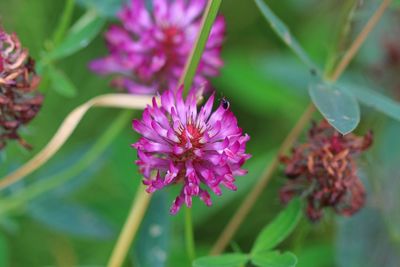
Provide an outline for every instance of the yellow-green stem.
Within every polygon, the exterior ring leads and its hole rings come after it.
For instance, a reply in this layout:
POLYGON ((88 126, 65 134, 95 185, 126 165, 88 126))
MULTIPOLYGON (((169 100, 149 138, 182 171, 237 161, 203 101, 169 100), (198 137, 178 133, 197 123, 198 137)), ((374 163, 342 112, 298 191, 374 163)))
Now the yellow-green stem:
MULTIPOLYGON (((285 139, 280 148, 274 160, 271 165, 267 166, 259 181, 253 188, 231 219, 217 240, 210 253, 214 255, 220 254, 225 248, 234 235, 237 230, 272 177, 273 174, 279 164, 279 156, 283 153, 290 147, 291 147, 305 126, 311 118, 315 110, 314 104, 310 104, 297 123, 285 139)), ((341 60, 333 72, 333 75, 329 77, 331 81, 336 81, 340 76, 348 65, 367 37, 379 20, 392 0, 383 0, 383 1, 374 14, 367 23, 350 47, 349 50, 341 60)))
POLYGON ((129 250, 134 239, 138 229, 141 223, 151 198, 151 195, 146 192, 144 185, 140 185, 138 189, 135 197, 132 204, 130 211, 113 250, 111 256, 107 265, 107 267, 121 267, 125 260, 127 254, 129 250))

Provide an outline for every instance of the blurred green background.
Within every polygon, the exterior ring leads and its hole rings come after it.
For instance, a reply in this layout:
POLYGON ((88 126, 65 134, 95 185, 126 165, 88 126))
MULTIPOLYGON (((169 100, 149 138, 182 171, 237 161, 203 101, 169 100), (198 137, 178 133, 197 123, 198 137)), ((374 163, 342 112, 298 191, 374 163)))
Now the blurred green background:
MULTIPOLYGON (((137 153, 129 146, 138 139, 131 129, 131 119, 139 116, 139 112, 130 112, 129 116, 121 117, 122 110, 97 108, 89 112, 63 148, 47 164, 23 181, 0 193, 0 266, 21 267, 52 266, 105 266, 141 179, 134 162, 137 153), (99 142, 100 137, 108 131, 118 117, 124 127, 104 150, 99 150, 94 159, 83 171, 73 171, 75 166, 82 163, 83 155, 99 142)), ((251 187, 271 160, 278 147, 309 102, 307 87, 310 78, 307 69, 275 35, 258 10, 253 1, 231 0, 223 2, 221 10, 227 21, 227 36, 223 52, 225 63, 221 76, 212 80, 216 91, 228 98, 241 126, 252 137, 247 149, 253 156, 246 165, 250 175, 238 178, 239 192, 224 192, 223 197, 213 197, 214 205, 208 209, 198 200, 194 201, 195 236, 198 256, 206 254, 251 187)), ((388 118, 372 109, 362 108, 362 121, 356 132, 363 134, 368 128, 374 131, 376 140, 373 149, 360 161, 360 175, 368 189, 368 202, 365 208, 352 218, 339 218, 329 212, 319 224, 312 224, 303 219, 295 233, 279 247, 293 251, 299 258, 299 267, 353 267, 400 266, 400 210, 399 206, 400 174, 398 167, 400 156, 400 123, 388 118)), ((66 115, 74 108, 92 97, 114 91, 108 86, 110 79, 96 76, 87 69, 88 62, 107 53, 102 33, 115 19, 112 15, 122 2, 117 0, 79 0, 74 10, 72 22, 76 21, 89 9, 95 9, 100 17, 105 17, 106 21, 100 33, 88 46, 76 53, 52 64, 69 79, 71 90, 64 93, 55 82, 45 76, 40 89, 46 97, 43 107, 37 118, 23 130, 23 135, 35 148, 31 151, 26 151, 15 143, 10 143, 0 157, 0 175, 3 176, 24 163, 47 144, 66 115)), ((176 193, 176 188, 156 193, 125 266, 154 267, 190 267, 185 251, 183 236, 183 215, 170 216, 168 212, 170 204, 176 193), (153 227, 160 227, 160 235, 151 235, 153 227)), ((344 7, 349 1, 286 0, 268 2, 277 15, 287 24, 314 61, 324 67, 336 37, 344 7)), ((50 40, 64 8, 65 0, 0 0, 0 20, 7 32, 16 32, 33 57, 39 60, 51 46, 50 40)), ((399 6, 396 1, 371 35, 346 73, 347 78, 376 86, 383 93, 394 98, 400 95, 394 76, 384 82, 370 73, 385 60, 384 42, 387 38, 396 40, 400 50, 399 24, 400 16, 399 6)), ((282 208, 278 196, 278 190, 285 182, 281 167, 236 235, 229 249, 248 251, 258 233, 282 208)), ((379 1, 366 0, 354 16, 351 37, 355 36, 375 9, 379 1)))

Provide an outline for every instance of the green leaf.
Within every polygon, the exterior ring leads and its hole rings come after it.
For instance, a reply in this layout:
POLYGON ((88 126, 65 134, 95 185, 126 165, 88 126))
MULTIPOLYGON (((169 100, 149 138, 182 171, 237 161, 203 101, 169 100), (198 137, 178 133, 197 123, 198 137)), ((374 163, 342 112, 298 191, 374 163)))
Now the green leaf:
POLYGON ((248 255, 235 253, 236 254, 226 254, 219 256, 208 256, 196 259, 193 263, 193 267, 240 267, 244 265, 248 260, 248 255))
POLYGON ((77 89, 70 79, 69 78, 63 71, 58 69, 51 65, 47 65, 47 72, 50 80, 52 84, 52 88, 58 93, 63 96, 71 98, 76 96, 77 94, 77 89))
POLYGON ((9 266, 8 255, 8 247, 6 238, 2 235, 0 233, 0 266, 9 266))
POLYGON ((376 91, 365 86, 347 83, 343 85, 344 87, 354 94, 354 95, 359 101, 368 106, 374 108, 390 117, 400 121, 400 103, 393 100, 377 92, 376 91))
POLYGON ((265 251, 263 252, 257 253, 252 256, 251 260, 254 265, 261 267, 292 267, 296 266, 297 262, 297 258, 293 253, 289 252, 282 253, 282 254, 278 251, 265 251))
POLYGON ((45 61, 48 61, 60 59, 66 57, 75 53, 81 49, 87 47, 100 31, 105 23, 105 19, 98 16, 96 12, 92 10, 89 10, 73 25, 64 40, 53 50, 45 56, 45 61))
POLYGON ((96 10, 97 13, 102 16, 111 18, 115 17, 118 12, 121 8, 125 1, 126 2, 128 1, 126 0, 77 0, 77 3, 82 6, 86 7, 87 9, 91 9, 96 10))
POLYGON ((360 120, 360 110, 358 102, 353 95, 335 85, 326 83, 319 81, 310 83, 309 92, 312 100, 318 109, 329 123, 342 134, 346 134, 354 130, 357 126, 360 120))
POLYGON ((28 210, 31 217, 52 229, 82 238, 102 239, 102 240, 111 238, 115 233, 113 228, 100 216, 94 211, 76 203, 67 202, 63 200, 49 196, 47 197, 43 197, 30 203, 28 210))
POLYGON ((310 244, 304 244, 299 252, 295 252, 298 259, 297 267, 308 267, 313 266, 324 267, 335 266, 335 250, 333 246, 330 241, 329 242, 323 243, 319 242, 310 244))
POLYGON ((263 0, 255 0, 256 4, 265 18, 269 23, 272 28, 283 41, 303 62, 305 64, 311 69, 318 71, 316 64, 312 61, 296 39, 291 33, 287 26, 277 17, 263 0))
POLYGON ((191 56, 189 64, 185 70, 183 84, 184 84, 185 92, 189 92, 188 91, 191 85, 199 64, 203 51, 205 47, 214 22, 217 16, 220 5, 223 0, 213 0, 210 4, 205 11, 204 18, 204 22, 201 28, 198 39, 195 43, 193 53, 191 56))
POLYGON ((133 247, 132 255, 136 264, 134 266, 157 267, 165 267, 167 259, 170 235, 170 216, 168 212, 169 204, 166 191, 162 191, 154 194, 144 219, 139 230, 137 239, 134 243, 138 244, 133 247))
POLYGON ((253 246, 251 253, 253 255, 265 251, 272 249, 285 239, 294 229, 301 217, 301 203, 299 198, 294 198, 288 205, 273 221, 264 228, 257 238, 253 246))

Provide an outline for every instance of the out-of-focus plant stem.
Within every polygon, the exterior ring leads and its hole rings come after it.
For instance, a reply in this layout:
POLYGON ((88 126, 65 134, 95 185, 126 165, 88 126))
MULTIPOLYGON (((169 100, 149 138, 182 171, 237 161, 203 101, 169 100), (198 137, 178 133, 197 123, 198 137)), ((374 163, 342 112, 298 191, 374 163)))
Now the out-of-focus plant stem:
POLYGON ((151 199, 151 195, 145 191, 145 186, 141 185, 138 189, 136 196, 133 201, 132 206, 127 219, 120 234, 113 250, 109 261, 106 267, 120 267, 124 262, 129 249, 144 216, 147 208, 151 199))
MULTIPOLYGON (((315 110, 315 106, 311 103, 304 112, 295 126, 289 133, 280 147, 275 158, 269 166, 267 166, 258 182, 249 193, 229 222, 217 240, 210 253, 214 255, 220 254, 226 247, 243 221, 270 180, 274 172, 279 165, 279 156, 287 151, 294 143, 312 117, 315 110)), ((327 77, 330 81, 334 82, 339 79, 340 76, 346 68, 370 33, 381 17, 392 0, 384 0, 369 20, 336 67, 331 76, 327 77)))
POLYGON ((0 202, 0 215, 21 207, 30 201, 43 194, 59 186, 75 177, 86 169, 89 168, 92 163, 101 156, 120 132, 128 125, 130 120, 132 117, 132 110, 127 110, 122 112, 113 122, 98 140, 82 158, 77 164, 47 179, 35 183, 8 197, 4 200, 0 202))
MULTIPOLYGON (((57 27, 54 32, 53 37, 51 41, 50 40, 45 44, 46 48, 46 53, 48 53, 56 46, 62 41, 69 26, 71 22, 74 9, 75 5, 75 0, 66 0, 65 6, 57 27)), ((39 74, 43 75, 40 87, 42 92, 46 91, 49 86, 50 82, 49 78, 46 74, 46 72, 42 73, 45 62, 40 62, 39 67, 39 74)), ((52 62, 48 62, 49 66, 52 62)))
POLYGON ((359 49, 366 39, 371 31, 376 25, 380 19, 386 9, 393 0, 383 0, 381 4, 373 15, 369 20, 348 50, 346 52, 341 60, 331 75, 326 79, 333 81, 338 80, 340 76, 346 68, 359 49))
POLYGON ((59 44, 62 40, 71 22, 73 12, 75 4, 75 0, 66 0, 66 3, 61 17, 58 25, 54 33, 52 43, 53 41, 53 46, 55 46, 59 44))
POLYGON ((193 228, 192 215, 191 208, 187 207, 185 209, 185 232, 186 246, 189 260, 191 261, 192 263, 195 258, 195 250, 194 233, 193 228))
POLYGON ((187 60, 183 73, 179 82, 179 86, 184 86, 184 96, 189 92, 191 86, 199 64, 210 33, 219 9, 222 0, 208 0, 208 3, 204 12, 199 32, 198 33, 197 38, 193 47, 190 55, 187 60))
MULTIPOLYGON (((184 86, 184 96, 188 93, 190 88, 206 44, 213 24, 217 15, 222 0, 208 0, 208 3, 203 15, 201 24, 197 38, 190 55, 187 60, 184 71, 178 84, 178 86, 184 86)), ((138 196, 134 203, 131 211, 116 244, 109 262, 108 267, 120 267, 123 263, 130 246, 134 238, 137 229, 144 215, 150 196, 146 199, 143 194, 146 194, 143 188, 141 195, 138 191, 138 196), (131 224, 134 220, 135 224, 131 224)), ((191 262, 195 257, 194 250, 193 229, 191 219, 190 211, 187 211, 186 216, 186 235, 189 255, 191 262)))
POLYGON ((342 25, 337 29, 339 29, 332 43, 326 62, 325 71, 325 75, 327 76, 331 75, 334 68, 340 59, 348 45, 350 44, 350 40, 353 27, 355 14, 357 9, 360 5, 360 0, 350 0, 342 4, 343 6, 339 22, 342 25))
POLYGON ((225 248, 255 203, 269 182, 275 170, 279 165, 279 156, 287 151, 291 147, 308 123, 314 112, 315 108, 313 104, 310 104, 300 118, 296 124, 287 136, 280 147, 276 156, 263 172, 261 177, 249 193, 227 225, 215 244, 211 250, 211 254, 216 255, 221 253, 225 248))

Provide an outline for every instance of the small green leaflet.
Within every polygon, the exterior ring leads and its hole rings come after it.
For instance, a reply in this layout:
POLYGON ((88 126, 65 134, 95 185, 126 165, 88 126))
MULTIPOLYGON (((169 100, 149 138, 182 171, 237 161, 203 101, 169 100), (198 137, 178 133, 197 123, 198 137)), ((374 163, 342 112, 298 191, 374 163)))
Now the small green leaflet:
POLYGON ((268 251, 276 246, 286 238, 293 230, 299 221, 301 217, 301 203, 299 198, 294 198, 288 205, 273 221, 264 228, 258 237, 252 249, 251 254, 254 255, 264 251, 268 251))
POLYGON ((48 54, 46 56, 44 60, 45 62, 60 59, 66 57, 75 53, 81 49, 87 47, 90 43, 97 35, 100 31, 105 23, 105 18, 99 16, 94 10, 89 10, 73 25, 63 41, 48 54))
POLYGON ((52 84, 52 88, 58 93, 63 96, 71 98, 76 96, 77 94, 77 89, 75 86, 66 74, 62 71, 51 65, 48 65, 46 68, 49 78, 52 84))
POLYGON ((196 259, 193 263, 192 267, 242 267, 249 259, 248 255, 235 253, 236 254, 226 254, 219 256, 208 256, 196 259))
POLYGON ((328 122, 338 131, 343 134, 349 133, 355 129, 359 123, 360 119, 360 110, 358 102, 353 95, 335 85, 326 83, 321 81, 312 81, 309 87, 309 92, 313 102, 328 122))
POLYGON ((278 251, 267 251, 263 252, 257 253, 253 255, 251 260, 253 264, 259 267, 295 267, 297 263, 297 258, 293 253, 289 252, 282 253, 282 254, 278 251))

